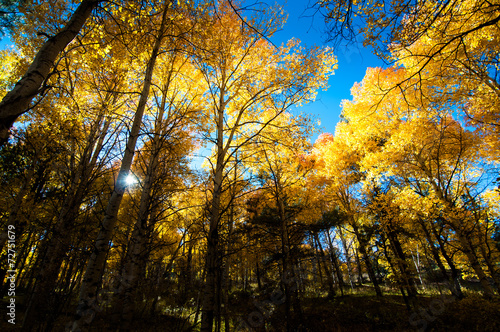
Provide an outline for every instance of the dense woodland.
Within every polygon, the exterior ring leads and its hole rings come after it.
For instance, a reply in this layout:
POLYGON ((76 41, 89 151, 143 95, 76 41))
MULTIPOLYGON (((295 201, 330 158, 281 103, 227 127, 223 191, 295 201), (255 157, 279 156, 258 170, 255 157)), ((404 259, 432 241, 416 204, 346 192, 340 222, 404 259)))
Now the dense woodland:
POLYGON ((500 0, 349 1, 324 0, 308 3, 316 18, 323 20, 329 47, 304 47, 298 39, 278 46, 269 39, 286 22, 286 14, 279 5, 238 1, 2 0, 0 26, 16 46, 0 51, 2 70, 0 80, 0 179, 2 330, 43 331, 279 331, 500 330, 500 221, 499 217, 500 81, 500 0), (312 101, 337 68, 336 47, 359 39, 387 63, 386 68, 367 68, 365 79, 352 87, 352 99, 343 101, 341 118, 334 133, 322 133, 314 116, 300 112, 300 106, 312 101))

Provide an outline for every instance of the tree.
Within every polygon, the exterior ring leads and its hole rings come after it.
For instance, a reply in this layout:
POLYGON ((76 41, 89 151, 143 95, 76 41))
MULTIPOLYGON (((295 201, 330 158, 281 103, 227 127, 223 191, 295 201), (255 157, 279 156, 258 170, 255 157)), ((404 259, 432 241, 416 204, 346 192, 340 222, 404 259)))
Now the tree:
POLYGON ((369 69, 362 83, 353 88, 354 101, 344 103, 343 114, 353 131, 352 136, 358 138, 358 143, 366 152, 360 163, 361 169, 365 171, 367 179, 383 180, 388 178, 401 184, 398 199, 400 205, 407 209, 410 202, 415 202, 414 198, 403 196, 414 192, 422 203, 421 215, 433 215, 450 228, 460 245, 460 249, 467 258, 469 265, 480 280, 486 296, 492 296, 493 292, 478 257, 478 253, 470 239, 472 233, 479 228, 478 219, 474 219, 468 208, 488 185, 484 185, 488 164, 482 153, 486 148, 478 135, 465 129, 460 123, 453 118, 454 110, 446 100, 442 103, 428 103, 420 97, 424 89, 415 90, 413 94, 400 94, 393 90, 387 93, 386 87, 391 86, 406 74, 403 69, 369 69))
POLYGON ((10 128, 19 116, 24 113, 29 109, 29 105, 33 98, 40 93, 40 88, 45 80, 47 79, 57 57, 77 35, 94 9, 103 0, 83 0, 76 9, 70 19, 64 27, 53 36, 47 39, 40 49, 22 78, 17 82, 13 89, 6 94, 0 103, 0 145, 2 145, 8 140, 10 128))
POLYGON ((157 114, 153 114, 154 118, 149 141, 146 141, 142 150, 138 157, 142 170, 138 175, 141 180, 141 192, 138 211, 120 273, 120 281, 114 295, 116 312, 120 317, 120 326, 124 329, 129 329, 135 312, 135 297, 140 278, 144 273, 151 249, 149 248, 158 219, 159 211, 166 198, 172 195, 175 191, 185 189, 186 185, 180 184, 180 177, 189 178, 189 172, 185 169, 186 157, 193 149, 192 139, 187 132, 191 122, 195 122, 198 111, 192 108, 197 94, 189 90, 188 85, 195 91, 196 81, 187 78, 192 69, 187 58, 174 50, 167 61, 163 66, 163 85, 159 91, 152 90, 156 97, 156 104, 157 114))
MULTIPOLYGON (((118 64, 113 62, 111 58, 101 59, 105 66, 96 65, 95 58, 99 54, 88 54, 83 59, 77 51, 65 55, 65 71, 59 77, 59 86, 51 90, 44 100, 37 105, 36 111, 44 114, 41 120, 49 122, 49 116, 54 112, 52 122, 65 121, 73 126, 67 130, 74 132, 65 134, 66 144, 71 144, 72 156, 67 169, 59 171, 61 177, 65 178, 64 186, 66 191, 60 205, 58 215, 50 237, 44 242, 47 249, 46 257, 37 274, 37 282, 25 315, 25 329, 30 330, 36 324, 40 325, 45 321, 49 327, 52 318, 45 318, 44 312, 48 308, 55 308, 50 304, 53 295, 57 293, 55 288, 63 261, 74 239, 67 235, 73 231, 76 221, 82 212, 82 205, 88 197, 95 181, 102 174, 107 154, 114 144, 106 144, 113 127, 119 127, 116 120, 118 114, 125 101, 124 95, 120 93, 124 88, 129 72, 118 64), (59 112, 52 110, 55 104, 56 108, 59 112), (76 128, 83 128, 79 132, 76 128)), ((81 42, 87 44, 89 53, 92 45, 104 47, 105 41, 89 37, 81 42)), ((107 44, 116 56, 120 55, 125 62, 127 58, 119 46, 107 44)), ((57 312, 53 310, 53 317, 57 312)))
POLYGON ((112 237, 117 218, 117 214, 124 194, 128 185, 125 180, 130 171, 135 152, 136 143, 139 137, 142 121, 149 95, 156 63, 165 39, 169 22, 169 9, 170 3, 164 3, 158 8, 147 8, 158 11, 160 17, 153 20, 155 24, 159 23, 158 27, 151 27, 153 37, 149 40, 151 49, 151 52, 148 58, 142 88, 122 160, 115 184, 103 218, 100 231, 95 241, 94 249, 87 266, 80 291, 79 302, 76 317, 70 329, 79 331, 82 327, 86 328, 91 321, 98 307, 97 300, 97 291, 99 287, 102 272, 106 262, 106 258, 109 247, 109 243, 112 237))
POLYGON ((358 248, 363 258, 369 277, 375 288, 378 297, 383 295, 376 277, 372 262, 368 249, 370 239, 372 235, 368 228, 363 226, 364 213, 359 194, 360 183, 364 176, 359 165, 364 152, 356 146, 354 135, 351 136, 350 128, 344 123, 340 123, 337 127, 335 136, 329 135, 320 136, 315 144, 311 158, 315 161, 315 166, 318 170, 318 177, 322 179, 327 185, 327 189, 334 206, 339 206, 347 216, 347 223, 352 229, 358 242, 358 248))
POLYGON ((225 1, 215 10, 217 14, 207 16, 204 33, 200 35, 196 46, 201 52, 197 55, 196 63, 205 80, 208 94, 207 108, 210 130, 214 135, 208 138, 215 146, 215 162, 212 166, 212 179, 213 183, 209 211, 209 228, 207 238, 207 271, 206 282, 203 296, 202 331, 211 331, 214 317, 214 308, 216 289, 216 275, 220 260, 219 231, 222 213, 221 198, 224 191, 223 180, 227 173, 226 165, 232 156, 246 143, 257 138, 262 129, 272 124, 275 119, 290 106, 313 98, 315 90, 326 85, 326 79, 332 72, 336 62, 329 49, 304 51, 299 48, 295 40, 277 49, 261 36, 271 35, 281 23, 280 12, 261 13, 260 17, 251 19, 249 23, 254 29, 240 23, 239 18, 225 1))
POLYGON ((364 45, 370 45, 378 55, 386 61, 405 68, 408 72, 385 91, 394 89, 411 95, 415 89, 421 89, 421 98, 427 102, 438 102, 446 98, 456 106, 485 139, 490 142, 489 156, 494 159, 498 155, 500 82, 498 69, 499 61, 499 39, 500 5, 497 1, 467 0, 440 1, 430 0, 419 1, 407 0, 399 0, 388 3, 384 0, 347 2, 326 0, 316 2, 313 6, 325 19, 327 35, 331 41, 339 43, 344 40, 354 42, 360 35, 364 45))
POLYGON ((254 217, 254 222, 258 220, 269 228, 273 228, 276 233, 274 242, 280 243, 279 252, 281 257, 280 280, 280 287, 283 291, 285 310, 285 318, 287 331, 291 331, 293 326, 299 326, 302 318, 302 311, 298 291, 299 286, 298 257, 299 246, 304 240, 306 227, 304 222, 300 216, 309 204, 307 192, 305 186, 311 167, 301 165, 301 159, 306 153, 310 146, 308 140, 313 128, 309 119, 300 117, 284 112, 274 121, 272 126, 264 128, 260 133, 259 138, 242 149, 250 156, 244 159, 249 165, 250 170, 262 181, 260 204, 261 214, 254 217))

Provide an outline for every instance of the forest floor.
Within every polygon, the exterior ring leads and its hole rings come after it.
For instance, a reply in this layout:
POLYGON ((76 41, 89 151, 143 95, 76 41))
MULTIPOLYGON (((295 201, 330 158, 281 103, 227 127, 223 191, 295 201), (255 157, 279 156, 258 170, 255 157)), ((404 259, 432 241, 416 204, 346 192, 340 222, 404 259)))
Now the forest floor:
MULTIPOLYGON (((329 299, 324 297, 307 297, 301 300, 302 315, 295 315, 294 319, 288 321, 295 331, 327 332, 362 331, 500 331, 500 299, 487 300, 475 293, 469 293, 465 299, 458 301, 449 296, 423 295, 418 297, 411 310, 408 309, 401 295, 387 293, 382 297, 376 297, 371 291, 359 292, 329 299)), ((267 331, 285 331, 286 323, 282 306, 269 310, 270 306, 265 296, 256 297, 239 294, 232 299, 229 312, 234 326, 231 331, 245 331, 244 325, 256 332, 267 331)), ((134 320, 132 331, 167 331, 177 332, 198 331, 197 327, 193 328, 187 319, 178 318, 171 315, 158 315, 134 320)), ((0 331, 19 331, 22 323, 22 306, 16 308, 16 325, 8 324, 7 307, 8 303, 4 297, 0 308, 1 320, 0 331)), ((103 314, 98 314, 90 331, 111 331, 115 330, 107 316, 103 314)), ((69 309, 66 315, 61 315, 55 325, 53 331, 63 331, 70 319, 69 309)))
MULTIPOLYGON (((325 297, 311 297, 302 299, 301 304, 303 315, 291 323, 295 331, 328 332, 367 331, 490 331, 500 332, 500 298, 487 300, 476 292, 468 292, 466 299, 458 300, 451 296, 435 294, 419 295, 409 310, 400 293, 392 293, 385 292, 383 297, 377 297, 370 287, 355 293, 329 299, 325 297)), ((277 310, 262 322, 258 313, 264 313, 262 303, 266 300, 257 301, 253 300, 243 317, 247 318, 245 322, 257 332, 264 331, 285 331, 284 311, 277 310)), ((241 314, 241 308, 235 307, 233 311, 239 310, 241 314)))

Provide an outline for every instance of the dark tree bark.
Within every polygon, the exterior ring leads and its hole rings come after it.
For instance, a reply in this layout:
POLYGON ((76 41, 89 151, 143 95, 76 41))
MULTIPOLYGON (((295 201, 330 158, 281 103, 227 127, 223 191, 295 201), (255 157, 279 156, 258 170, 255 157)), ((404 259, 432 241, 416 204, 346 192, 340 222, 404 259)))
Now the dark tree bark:
POLYGON ((380 288, 379 284, 376 278, 371 260, 366 249, 367 243, 366 239, 364 237, 360 232, 359 227, 354 219, 351 224, 359 244, 359 251, 361 252, 370 280, 374 286, 377 296, 382 296, 382 292, 380 288))
POLYGON ((340 268, 338 257, 336 253, 336 249, 333 245, 330 234, 328 230, 325 231, 325 232, 327 236, 330 253, 330 256, 333 267, 334 267, 338 282, 341 293, 341 296, 344 296, 344 288, 345 284, 342 272, 340 268))
POLYGON ((316 242, 318 246, 321 258, 321 262, 323 263, 323 267, 325 271, 327 279, 329 292, 328 296, 330 297, 334 297, 335 295, 333 276, 332 272, 331 272, 326 263, 327 259, 320 241, 319 237, 317 233, 314 233, 313 235, 316 242))
MULTIPOLYGON (((439 236, 437 240, 442 254, 446 261, 447 261, 452 273, 451 278, 448 274, 439 255, 439 252, 435 245, 430 232, 425 224, 425 220, 420 220, 419 222, 423 230, 430 249, 433 257, 444 278, 448 281, 448 286, 451 292, 456 298, 460 299, 464 298, 459 281, 459 274, 453 262, 450 258, 444 247, 442 241, 439 236)), ((431 227, 435 230, 432 224, 431 227)))
POLYGON ((52 302, 57 294, 54 291, 56 287, 61 266, 71 243, 72 238, 70 235, 73 229, 75 221, 79 217, 81 204, 89 189, 91 182, 92 174, 95 170, 99 154, 103 147, 107 129, 109 125, 109 120, 102 124, 103 112, 94 124, 85 146, 85 150, 74 174, 57 220, 51 235, 46 241, 47 252, 42 264, 36 275, 36 283, 26 311, 23 326, 23 331, 30 331, 36 326, 42 326, 44 322, 48 322, 47 315, 54 310, 52 302))
POLYGON ((101 224, 101 228, 95 241, 82 283, 76 315, 70 331, 80 331, 82 328, 86 330, 92 321, 98 307, 97 300, 97 294, 100 287, 102 274, 106 263, 106 259, 109 249, 109 243, 112 237, 117 220, 117 216, 120 205, 127 186, 125 179, 129 173, 135 152, 136 145, 139 135, 143 116, 149 95, 154 70, 164 36, 167 18, 167 9, 166 6, 163 10, 162 18, 158 33, 147 64, 143 86, 134 118, 115 185, 109 201, 101 224))

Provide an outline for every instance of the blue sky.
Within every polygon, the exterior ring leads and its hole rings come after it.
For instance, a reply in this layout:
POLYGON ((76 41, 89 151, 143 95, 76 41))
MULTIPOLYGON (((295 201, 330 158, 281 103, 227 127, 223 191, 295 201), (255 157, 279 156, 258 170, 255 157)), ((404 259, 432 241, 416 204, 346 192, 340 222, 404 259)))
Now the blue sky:
MULTIPOLYGON (((340 104, 343 99, 351 99, 350 90, 354 83, 362 80, 368 67, 384 66, 383 62, 371 53, 371 49, 364 49, 362 45, 356 45, 344 46, 333 50, 339 63, 334 75, 330 77, 329 83, 330 87, 327 91, 320 91, 315 102, 307 104, 300 108, 300 111, 314 115, 321 121, 320 132, 334 132, 341 111, 340 104)), ((277 0, 278 4, 284 5, 284 9, 288 15, 288 20, 284 28, 276 33, 271 39, 274 43, 278 45, 294 37, 300 39, 303 45, 307 46, 322 45, 329 45, 324 43, 325 37, 324 30, 325 26, 322 18, 319 14, 313 15, 314 11, 307 9, 309 1, 313 2, 316 0, 277 0)), ((0 48, 4 48, 9 41, 5 36, 0 42, 0 48)), ((312 140, 316 140, 316 134, 312 140)))
MULTIPOLYGON (((338 122, 341 109, 340 104, 342 100, 351 98, 350 90, 354 83, 362 80, 365 74, 367 67, 384 66, 383 62, 371 53, 371 49, 364 49, 361 44, 346 46, 334 49, 334 53, 337 57, 338 63, 338 68, 333 76, 331 76, 329 82, 330 88, 326 91, 320 91, 315 102, 307 104, 299 109, 303 112, 312 114, 321 120, 321 132, 334 132, 336 123, 338 122)), ((325 35, 323 32, 325 26, 322 17, 318 14, 313 17, 314 10, 306 10, 309 2, 313 3, 316 0, 277 0, 277 4, 284 5, 285 12, 288 13, 288 20, 284 28, 276 33, 271 39, 274 43, 278 45, 294 37, 300 39, 305 46, 322 45, 329 45, 324 43, 325 35)), ((0 48, 4 48, 9 42, 8 37, 4 37, 0 42, 0 48)), ((256 0, 250 0, 251 4, 256 0)), ((313 139, 317 138, 316 134, 313 139)))
MULTIPOLYGON (((354 83, 362 80, 368 67, 384 66, 383 62, 371 53, 371 49, 364 49, 361 44, 345 46, 333 50, 337 57, 338 63, 338 68, 333 76, 331 76, 329 82, 330 88, 326 91, 320 91, 315 102, 306 105, 300 108, 301 111, 315 115, 321 120, 322 132, 328 132, 333 133, 338 122, 341 109, 340 104, 343 99, 351 99, 350 90, 354 83)), ((271 39, 274 43, 278 45, 294 37, 300 39, 305 46, 321 45, 333 46, 324 43, 325 35, 323 32, 325 26, 322 18, 318 15, 312 17, 313 11, 307 10, 308 0, 288 0, 285 4, 285 0, 278 0, 278 4, 284 4, 284 8, 288 15, 288 20, 283 30, 277 32, 271 39)), ((313 139, 317 138, 316 134, 313 139)))

